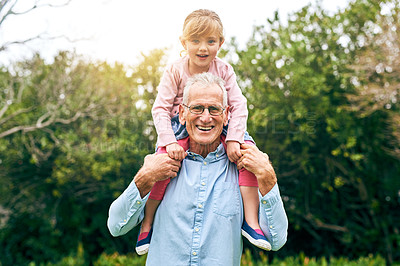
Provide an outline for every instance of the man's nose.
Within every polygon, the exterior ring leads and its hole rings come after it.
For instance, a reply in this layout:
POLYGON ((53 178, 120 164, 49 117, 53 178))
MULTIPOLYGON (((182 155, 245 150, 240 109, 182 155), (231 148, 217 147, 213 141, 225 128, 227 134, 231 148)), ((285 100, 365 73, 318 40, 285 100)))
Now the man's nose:
POLYGON ((203 122, 207 122, 211 121, 211 114, 209 113, 209 109, 207 108, 205 108, 203 112, 200 116, 201 121, 203 122))

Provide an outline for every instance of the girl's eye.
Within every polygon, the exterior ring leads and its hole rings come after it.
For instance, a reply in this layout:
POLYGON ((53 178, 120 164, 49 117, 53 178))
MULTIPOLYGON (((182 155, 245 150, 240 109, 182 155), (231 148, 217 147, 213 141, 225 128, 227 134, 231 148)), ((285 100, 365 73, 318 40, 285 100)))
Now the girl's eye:
POLYGON ((199 40, 192 40, 192 42, 197 44, 198 42, 199 44, 199 40))
POLYGON ((209 40, 209 42, 208 40, 209 44, 213 44, 217 42, 214 40, 209 40))

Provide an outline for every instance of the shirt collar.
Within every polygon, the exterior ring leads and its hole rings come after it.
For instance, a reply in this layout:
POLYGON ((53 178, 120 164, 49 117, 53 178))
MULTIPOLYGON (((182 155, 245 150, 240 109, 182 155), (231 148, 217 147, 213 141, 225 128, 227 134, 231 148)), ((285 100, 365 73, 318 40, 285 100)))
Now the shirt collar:
POLYGON ((226 154, 225 148, 224 147, 222 143, 220 143, 220 144, 215 151, 209 153, 206 158, 204 158, 200 155, 190 151, 190 149, 188 150, 187 151, 188 156, 186 158, 188 159, 202 161, 208 161, 210 162, 219 160, 225 156, 226 154))

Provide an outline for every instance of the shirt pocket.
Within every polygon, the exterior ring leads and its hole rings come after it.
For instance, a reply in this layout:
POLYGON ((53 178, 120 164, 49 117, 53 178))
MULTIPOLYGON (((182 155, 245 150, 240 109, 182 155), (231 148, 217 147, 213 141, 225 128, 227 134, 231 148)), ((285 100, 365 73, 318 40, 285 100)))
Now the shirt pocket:
POLYGON ((226 217, 231 217, 239 214, 240 208, 240 202, 239 187, 237 183, 225 182, 215 183, 213 199, 213 213, 226 217))

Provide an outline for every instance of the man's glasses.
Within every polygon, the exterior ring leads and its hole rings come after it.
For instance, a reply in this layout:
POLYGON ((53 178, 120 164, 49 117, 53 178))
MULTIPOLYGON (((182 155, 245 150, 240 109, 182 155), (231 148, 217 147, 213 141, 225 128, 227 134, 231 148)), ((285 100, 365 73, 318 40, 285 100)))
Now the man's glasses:
POLYGON ((205 109, 208 109, 210 115, 215 116, 221 115, 225 109, 226 108, 224 108, 217 106, 210 106, 206 107, 202 105, 194 105, 188 106, 184 104, 182 105, 186 107, 187 107, 192 114, 194 114, 199 115, 203 113, 205 109))

